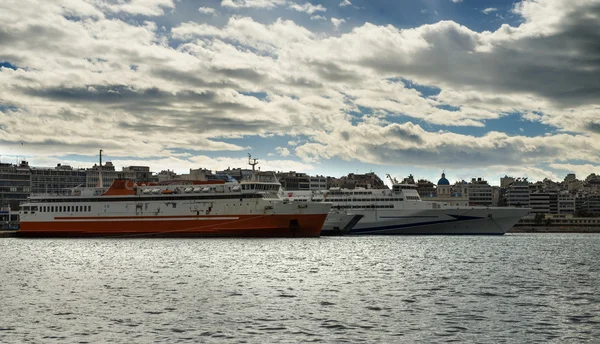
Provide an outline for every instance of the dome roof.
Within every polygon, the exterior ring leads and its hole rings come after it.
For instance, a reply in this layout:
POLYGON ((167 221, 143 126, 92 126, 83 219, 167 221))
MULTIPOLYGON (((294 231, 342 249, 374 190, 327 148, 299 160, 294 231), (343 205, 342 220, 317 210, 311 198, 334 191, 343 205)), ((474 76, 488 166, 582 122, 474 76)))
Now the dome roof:
POLYGON ((445 178, 445 173, 442 173, 441 178, 441 180, 440 178, 437 184, 438 186, 441 185, 450 185, 449 181, 445 178))

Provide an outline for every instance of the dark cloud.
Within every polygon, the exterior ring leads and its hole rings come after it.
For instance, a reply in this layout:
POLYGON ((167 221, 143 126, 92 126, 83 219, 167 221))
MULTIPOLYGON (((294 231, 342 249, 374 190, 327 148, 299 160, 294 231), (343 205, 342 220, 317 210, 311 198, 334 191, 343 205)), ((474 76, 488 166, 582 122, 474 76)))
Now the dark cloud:
POLYGON ((142 111, 154 113, 167 110, 177 104, 187 104, 189 109, 196 107, 235 111, 251 111, 252 109, 242 104, 232 102, 220 101, 218 96, 215 92, 209 91, 199 92, 188 90, 172 93, 155 87, 144 89, 135 89, 125 85, 91 85, 87 87, 52 87, 44 89, 25 88, 20 90, 25 94, 54 101, 84 104, 95 104, 115 109, 121 109, 125 111, 142 111))
POLYGON ((320 76, 325 79, 329 81, 336 82, 353 82, 357 81, 361 78, 355 73, 344 69, 335 63, 331 62, 310 61, 310 62, 306 64, 320 76))
POLYGON ((386 132, 386 136, 390 135, 388 136, 395 138, 399 138, 405 140, 407 140, 414 143, 423 143, 423 139, 418 135, 404 128, 403 128, 399 125, 392 125, 387 128, 386 132))
POLYGON ((151 70, 151 74, 162 79, 163 79, 180 84, 196 87, 207 88, 227 88, 238 89, 239 85, 229 80, 224 80, 221 82, 208 82, 199 76, 200 72, 196 73, 190 72, 184 72, 173 69, 162 69, 159 68, 151 70))
POLYGON ((515 93, 522 92, 536 94, 564 107, 573 107, 592 104, 600 104, 600 19, 600 4, 591 4, 565 16, 556 29, 555 33, 544 35, 534 35, 516 40, 505 41, 494 46, 492 50, 487 52, 475 52, 474 34, 466 30, 460 30, 458 24, 450 25, 444 23, 439 30, 428 32, 423 35, 432 47, 418 53, 411 59, 412 63, 404 63, 405 59, 395 53, 382 54, 363 59, 360 64, 387 74, 395 74, 413 77, 417 80, 440 81, 453 85, 492 92, 515 93))
POLYGON ((288 85, 296 87, 311 88, 322 88, 323 84, 317 81, 308 79, 309 78, 303 77, 288 77, 285 81, 288 85))
POLYGON ((586 129, 598 134, 600 134, 600 122, 590 122, 585 125, 586 129))
POLYGON ((51 87, 44 89, 27 88, 22 90, 27 95, 44 98, 55 101, 60 101, 80 103, 100 103, 105 105, 129 104, 138 102, 145 103, 162 104, 178 100, 205 102, 211 102, 215 100, 215 94, 211 92, 198 93, 193 91, 187 91, 176 93, 166 92, 155 87, 144 89, 134 89, 126 85, 90 85, 87 87, 51 87))
POLYGON ((279 129, 279 127, 275 127, 272 121, 257 119, 247 113, 235 117, 227 116, 219 112, 213 111, 210 113, 204 113, 200 115, 184 117, 180 116, 171 116, 170 119, 175 127, 182 128, 180 127, 193 128, 207 136, 216 134, 219 135, 256 135, 270 132, 275 128, 279 129))
POLYGON ((253 69, 247 68, 229 69, 231 68, 223 68, 219 69, 215 68, 213 70, 217 73, 232 78, 246 80, 250 82, 256 82, 254 83, 262 82, 265 78, 265 76, 253 69))

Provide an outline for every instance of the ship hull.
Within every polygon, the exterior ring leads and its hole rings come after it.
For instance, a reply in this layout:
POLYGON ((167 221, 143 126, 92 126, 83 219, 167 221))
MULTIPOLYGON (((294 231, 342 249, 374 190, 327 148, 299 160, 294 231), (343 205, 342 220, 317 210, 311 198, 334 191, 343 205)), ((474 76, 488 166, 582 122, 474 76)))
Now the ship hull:
POLYGON ((331 211, 328 215, 322 228, 321 235, 326 236, 338 236, 346 234, 356 225, 363 216, 354 214, 348 214, 347 212, 339 211, 331 211))
POLYGON ((52 221, 43 221, 37 222, 29 221, 21 223, 20 236, 39 237, 79 237, 83 236, 134 237, 138 236, 185 237, 318 237, 326 218, 327 214, 278 214, 276 215, 235 215, 213 216, 145 216, 82 217, 56 218, 52 221))
POLYGON ((395 211, 379 211, 378 214, 365 213, 365 218, 358 223, 348 234, 353 235, 503 235, 519 221, 522 217, 528 213, 530 209, 500 208, 474 208, 464 209, 457 208, 453 209, 442 209, 417 211, 413 210, 395 211))

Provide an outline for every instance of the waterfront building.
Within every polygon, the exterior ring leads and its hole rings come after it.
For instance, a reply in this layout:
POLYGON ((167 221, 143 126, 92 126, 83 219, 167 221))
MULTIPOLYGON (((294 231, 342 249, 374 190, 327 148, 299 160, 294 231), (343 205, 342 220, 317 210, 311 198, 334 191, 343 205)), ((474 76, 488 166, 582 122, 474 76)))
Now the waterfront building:
POLYGON ((85 169, 73 169, 70 165, 57 164, 57 166, 53 168, 49 167, 31 167, 31 194, 43 194, 64 195, 69 194, 71 189, 75 187, 82 187, 86 185, 86 178, 87 174, 85 169))
POLYGON ((510 185, 505 194, 506 200, 508 206, 523 207, 529 207, 530 203, 530 191, 529 184, 526 178, 519 178, 510 185))
POLYGON ((163 182, 177 179, 178 177, 178 175, 173 171, 166 169, 168 170, 161 170, 156 176, 158 180, 158 182, 163 182))
POLYGON ((327 189, 327 177, 320 175, 316 175, 318 176, 310 176, 309 186, 310 190, 323 190, 327 189))
POLYGON ((557 200, 557 214, 571 214, 575 213, 576 209, 576 202, 575 197, 574 197, 567 192, 563 192, 558 195, 557 200))
POLYGON ((493 202, 492 188, 487 181, 481 178, 472 178, 471 182, 468 185, 469 205, 474 206, 492 206, 493 202))
MULTIPOLYGON (((423 179, 419 179, 417 183, 417 191, 419 194, 421 198, 426 197, 431 197, 435 196, 437 192, 436 185, 431 182, 431 181, 423 179)), ((439 186, 439 181, 438 183, 438 188, 439 186)), ((444 174, 441 175, 444 176, 444 174)))
POLYGON ((237 168, 231 169, 229 166, 226 170, 218 171, 215 172, 216 174, 229 176, 238 181, 238 182, 250 180, 252 177, 253 172, 251 169, 247 169, 237 168))
POLYGON ((550 214, 550 193, 534 192, 529 195, 529 207, 532 208, 531 213, 536 214, 550 214))
POLYGON ((581 216, 592 217, 600 217, 600 194, 591 194, 580 197, 576 198, 576 213, 581 216))
POLYGON ((504 176, 506 177, 501 177, 500 180, 500 187, 505 190, 509 188, 511 184, 515 182, 515 178, 514 177, 510 177, 506 175, 504 176))
POLYGON ((0 209, 9 209, 13 211, 19 210, 19 204, 25 201, 30 194, 31 190, 31 171, 27 161, 23 160, 20 164, 0 163, 0 209))
POLYGON ((154 175, 150 170, 150 166, 130 166, 128 167, 123 167, 122 170, 124 172, 134 172, 135 176, 133 180, 139 184, 144 183, 154 183, 158 182, 158 177, 154 175))
POLYGON ((275 174, 280 183, 283 189, 289 191, 310 190, 310 177, 305 173, 300 173, 293 171, 287 172, 279 172, 275 174))
POLYGON ((501 187, 497 186, 492 186, 492 206, 496 207, 500 205, 500 200, 502 195, 502 191, 501 187))
MULTIPOLYGON (((332 177, 328 178, 328 188, 335 187, 350 189, 359 188, 372 189, 390 189, 375 173, 371 172, 364 174, 357 174, 351 173, 338 179, 332 177)), ((411 184, 415 184, 413 179, 411 184)))
POLYGON ((96 187, 100 185, 99 177, 100 175, 100 168, 102 173, 102 186, 106 188, 110 187, 115 179, 122 178, 133 180, 135 180, 137 171, 131 170, 116 171, 114 165, 109 161, 100 167, 96 163, 93 167, 86 170, 86 187, 96 187))

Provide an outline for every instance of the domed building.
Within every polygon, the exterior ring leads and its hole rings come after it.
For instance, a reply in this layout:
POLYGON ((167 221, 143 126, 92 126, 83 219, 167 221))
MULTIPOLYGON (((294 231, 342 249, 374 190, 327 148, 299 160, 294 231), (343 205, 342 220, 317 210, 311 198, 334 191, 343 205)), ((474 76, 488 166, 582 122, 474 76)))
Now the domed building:
POLYGON ((438 186, 443 185, 450 185, 449 181, 445 178, 445 173, 442 173, 441 178, 441 180, 440 178, 437 184, 438 186))
POLYGON ((447 203, 452 206, 469 206, 469 198, 467 194, 462 192, 461 188, 457 187, 457 192, 453 192, 453 187, 450 183, 446 178, 445 173, 441 173, 441 177, 438 181, 436 191, 436 195, 430 196, 423 199, 423 200, 427 200, 447 203))
POLYGON ((437 195, 440 196, 450 196, 451 194, 451 187, 449 182, 446 178, 444 173, 442 173, 441 178, 438 182, 437 185, 437 195))

